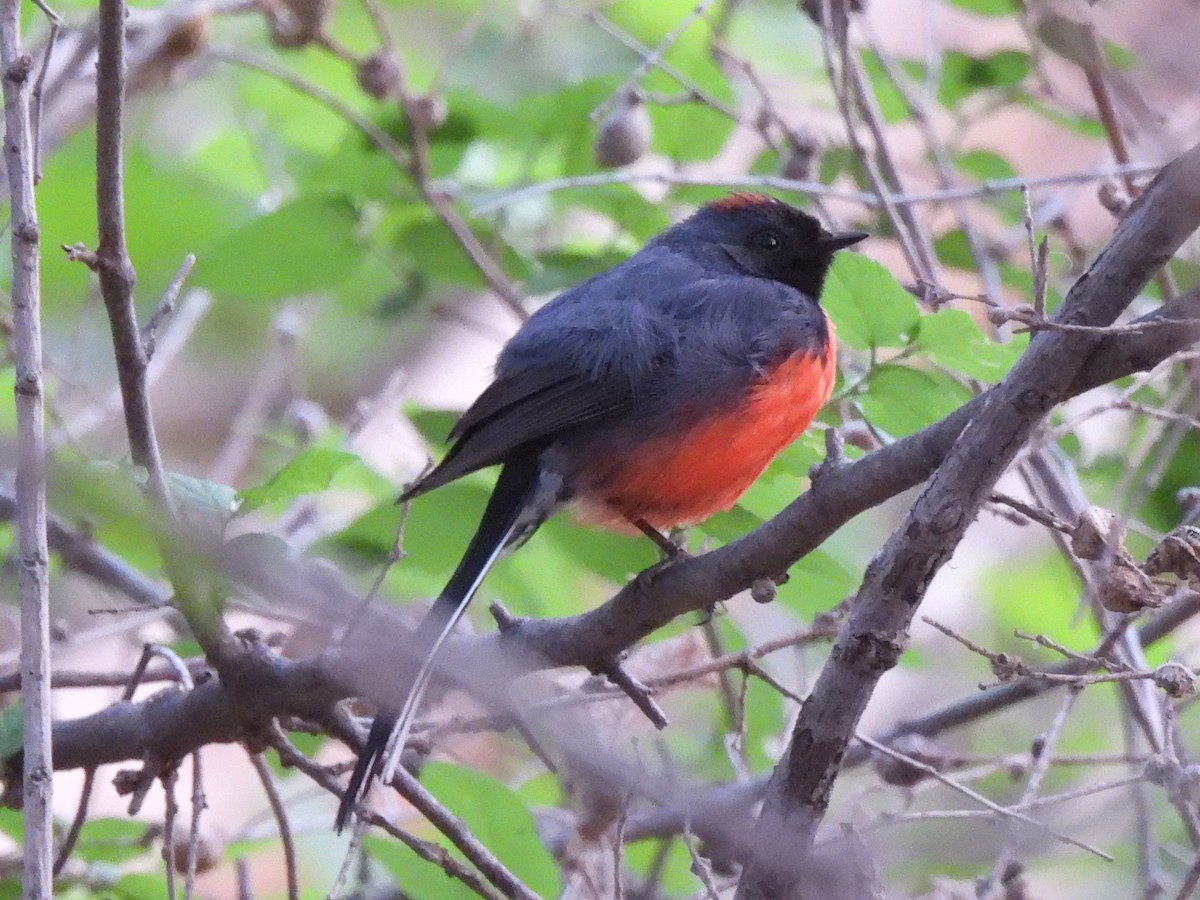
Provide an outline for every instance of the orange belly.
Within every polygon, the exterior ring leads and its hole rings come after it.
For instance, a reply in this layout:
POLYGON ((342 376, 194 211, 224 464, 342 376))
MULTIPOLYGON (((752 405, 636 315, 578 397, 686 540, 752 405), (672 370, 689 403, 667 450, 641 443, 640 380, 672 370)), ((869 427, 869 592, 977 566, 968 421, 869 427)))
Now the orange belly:
POLYGON ((730 509, 777 455, 804 431, 831 393, 835 378, 834 343, 822 358, 805 353, 793 355, 752 387, 743 402, 701 421, 678 434, 653 439, 634 448, 624 458, 585 473, 576 498, 580 514, 586 522, 625 529, 632 520, 643 519, 658 530, 699 522, 720 511, 730 509))

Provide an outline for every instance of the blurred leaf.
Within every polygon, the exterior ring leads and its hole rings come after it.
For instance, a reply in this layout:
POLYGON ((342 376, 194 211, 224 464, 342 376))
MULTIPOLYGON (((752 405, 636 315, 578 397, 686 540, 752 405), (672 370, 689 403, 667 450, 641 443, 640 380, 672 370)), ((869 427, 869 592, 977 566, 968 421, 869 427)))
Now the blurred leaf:
MULTIPOLYGON (((176 510, 181 524, 194 530, 198 534, 210 535, 218 539, 222 536, 237 506, 235 491, 230 486, 169 471, 166 476, 168 487, 176 506, 176 510)), ((133 475, 140 485, 145 483, 145 477, 138 469, 133 475)))
POLYGON ((642 878, 649 877, 652 866, 656 866, 654 873, 663 891, 671 897, 691 897, 704 886, 694 873, 692 856, 680 839, 671 839, 664 859, 658 860, 659 846, 657 841, 642 841, 629 844, 624 851, 624 863, 642 878))
POLYGON ((956 161, 960 169, 972 178, 978 181, 990 181, 1013 178, 1017 174, 1010 163, 1003 157, 993 151, 978 149, 956 155, 956 161))
POLYGON ((406 411, 409 419, 425 440, 435 447, 444 446, 447 436, 461 414, 455 411, 435 410, 419 408, 411 408, 406 411))
POLYGON ((1097 119, 1066 112, 1059 108, 1050 106, 1042 102, 1037 97, 1023 95, 1016 98, 1020 104, 1030 109, 1049 121, 1066 129, 1087 138, 1095 140, 1103 140, 1107 136, 1104 127, 1097 119))
POLYGON ((149 570, 157 568, 160 562, 153 531, 149 526, 147 505, 140 491, 133 468, 109 462, 82 460, 62 454, 53 466, 48 481, 49 503, 64 521, 86 523, 88 532, 102 545, 119 554, 134 567, 149 570))
POLYGON ((1003 344, 989 339, 980 330, 974 319, 963 310, 944 308, 938 312, 921 318, 915 347, 920 351, 927 354, 939 365, 956 372, 987 382, 998 382, 1008 372, 1028 341, 1024 335, 1003 344))
POLYGON ((1103 40, 1103 46, 1104 52, 1108 62, 1113 68, 1122 71, 1127 71, 1137 67, 1138 59, 1136 55, 1126 47, 1108 40, 1103 40))
POLYGON ((818 171, 818 179, 823 183, 833 183, 842 173, 850 173, 859 189, 863 187, 865 176, 860 162, 854 152, 847 147, 835 146, 823 152, 820 157, 820 163, 818 171))
POLYGON ((973 270, 975 266, 974 258, 964 232, 960 229, 956 229, 945 234, 935 240, 934 245, 935 252, 939 260, 945 265, 966 270, 973 270))
POLYGON ((346 201, 331 196, 307 195, 233 230, 206 254, 201 255, 194 277, 195 281, 223 295, 256 302, 271 301, 332 288, 351 274, 364 252, 356 236, 357 215, 346 201))
POLYGON ((878 55, 871 50, 861 49, 859 53, 865 70, 871 83, 873 92, 886 123, 891 124, 905 120, 910 114, 904 95, 888 75, 878 55))
POLYGON ((971 399, 971 393, 951 378, 939 372, 923 371, 906 366, 889 364, 875 368, 868 379, 867 390, 859 399, 859 404, 870 422, 894 438, 907 436, 939 420, 971 399))
POLYGON ((8 759, 23 749, 23 706, 19 700, 0 710, 0 759, 8 759))
POLYGON ((301 452, 266 482, 238 493, 241 502, 240 511, 245 512, 254 510, 268 504, 291 500, 301 495, 318 492, 328 488, 334 476, 347 466, 359 461, 354 454, 338 450, 318 448, 309 448, 301 452))
MULTIPOLYGON (((449 282, 460 285, 479 288, 486 287, 488 283, 453 235, 440 220, 427 219, 401 227, 393 239, 395 244, 412 264, 426 274, 432 282, 449 282)), ((491 234, 479 234, 479 228, 475 227, 482 244, 493 248, 493 255, 497 255, 504 270, 511 278, 522 279, 525 273, 525 262, 507 245, 501 246, 499 255, 494 252, 496 242, 491 234)))
POLYGON ((21 811, 7 808, 0 808, 0 832, 19 844, 24 841, 24 819, 21 811))
POLYGON ((919 312, 914 299, 885 267, 861 255, 841 252, 835 259, 820 300, 838 328, 837 337, 851 346, 861 349, 904 346, 907 335, 918 322, 919 312))
POLYGON ((166 893, 165 877, 160 873, 135 873, 122 876, 116 886, 116 896, 125 900, 160 900, 166 893))
POLYGON ((76 850, 76 855, 90 862, 118 863, 146 855, 147 851, 146 839, 148 827, 147 823, 129 819, 109 818, 94 818, 88 820, 81 834, 76 850))
POLYGON ((1014 15, 1020 11, 1020 4, 1015 0, 949 0, 953 5, 976 14, 992 17, 1014 15))
POLYGON ((471 832, 536 893, 545 897, 559 896, 561 885, 557 864, 540 839, 531 813, 512 791, 498 781, 474 769, 442 763, 430 763, 423 769, 422 780, 426 787, 467 825, 471 832))
POLYGON ((969 95, 978 91, 990 89, 1013 88, 1022 82, 1030 70, 1031 64, 1028 54, 1013 50, 1005 50, 984 58, 975 58, 956 51, 949 51, 944 55, 941 81, 938 94, 940 101, 949 108, 954 108, 969 95))
POLYGON ((386 501, 356 519, 348 526, 327 539, 328 545, 354 554, 364 560, 376 563, 386 557, 394 542, 401 513, 401 507, 393 501, 386 501))
POLYGON ((406 845, 389 837, 381 838, 368 834, 363 839, 363 844, 371 857, 382 865, 393 878, 403 897, 415 900, 478 900, 478 894, 456 879, 452 878, 435 864, 421 859, 406 845))

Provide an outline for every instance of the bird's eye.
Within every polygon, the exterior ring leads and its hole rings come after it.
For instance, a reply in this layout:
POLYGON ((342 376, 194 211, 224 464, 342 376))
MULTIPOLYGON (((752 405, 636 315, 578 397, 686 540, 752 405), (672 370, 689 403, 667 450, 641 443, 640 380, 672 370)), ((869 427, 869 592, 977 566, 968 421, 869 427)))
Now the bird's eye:
POLYGON ((769 231, 760 232, 756 237, 756 243, 760 249, 767 251, 774 251, 779 249, 781 245, 781 241, 779 237, 775 232, 769 231))

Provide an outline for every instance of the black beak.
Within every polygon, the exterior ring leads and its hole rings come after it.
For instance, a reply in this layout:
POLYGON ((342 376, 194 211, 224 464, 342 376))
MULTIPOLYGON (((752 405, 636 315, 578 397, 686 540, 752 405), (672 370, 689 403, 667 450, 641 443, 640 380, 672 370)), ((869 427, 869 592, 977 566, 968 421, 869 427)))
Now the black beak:
POLYGON ((860 242, 870 236, 867 232, 855 231, 851 232, 829 233, 823 235, 819 242, 821 249, 830 253, 849 247, 860 242))

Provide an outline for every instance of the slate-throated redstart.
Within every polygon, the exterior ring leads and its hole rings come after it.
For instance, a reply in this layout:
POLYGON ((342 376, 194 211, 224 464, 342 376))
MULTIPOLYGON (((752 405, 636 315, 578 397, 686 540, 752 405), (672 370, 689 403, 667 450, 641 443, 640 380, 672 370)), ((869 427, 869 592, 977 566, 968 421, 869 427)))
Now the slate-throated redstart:
POLYGON ((732 506, 781 450, 800 435, 829 396, 836 377, 833 328, 817 301, 835 252, 865 239, 863 232, 829 233, 816 219, 776 199, 758 194, 735 194, 709 204, 653 239, 630 259, 565 292, 533 314, 500 352, 493 381, 451 429, 452 446, 442 462, 403 493, 404 502, 484 467, 503 466, 477 530, 452 577, 416 631, 415 648, 426 657, 400 712, 379 711, 337 812, 340 831, 368 785, 382 771, 390 775, 431 672, 435 653, 464 612, 485 574, 504 549, 525 540, 557 507, 572 503, 592 523, 647 531, 695 523, 732 506))

